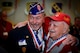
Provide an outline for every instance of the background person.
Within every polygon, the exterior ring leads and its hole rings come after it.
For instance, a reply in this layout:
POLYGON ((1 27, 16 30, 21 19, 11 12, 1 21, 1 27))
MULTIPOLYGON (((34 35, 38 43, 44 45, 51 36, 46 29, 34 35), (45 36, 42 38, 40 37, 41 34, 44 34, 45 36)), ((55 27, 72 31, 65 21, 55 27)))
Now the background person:
POLYGON ((74 23, 71 27, 70 25, 70 32, 69 33, 78 38, 79 42, 79 44, 77 46, 79 49, 80 50, 80 17, 75 17, 74 19, 74 23))
POLYGON ((8 32, 12 29, 12 22, 11 24, 8 20, 7 22, 7 12, 4 10, 3 9, 0 13, 0 46, 4 48, 6 48, 6 41, 8 36, 8 32))

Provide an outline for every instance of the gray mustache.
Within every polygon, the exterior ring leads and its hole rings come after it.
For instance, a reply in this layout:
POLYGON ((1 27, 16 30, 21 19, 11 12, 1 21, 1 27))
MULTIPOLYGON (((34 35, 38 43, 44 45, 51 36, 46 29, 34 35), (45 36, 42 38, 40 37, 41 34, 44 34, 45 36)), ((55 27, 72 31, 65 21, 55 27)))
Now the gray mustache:
POLYGON ((40 25, 38 24, 31 24, 34 26, 40 25))
POLYGON ((50 31, 48 32, 55 33, 55 31, 53 30, 48 30, 50 31))

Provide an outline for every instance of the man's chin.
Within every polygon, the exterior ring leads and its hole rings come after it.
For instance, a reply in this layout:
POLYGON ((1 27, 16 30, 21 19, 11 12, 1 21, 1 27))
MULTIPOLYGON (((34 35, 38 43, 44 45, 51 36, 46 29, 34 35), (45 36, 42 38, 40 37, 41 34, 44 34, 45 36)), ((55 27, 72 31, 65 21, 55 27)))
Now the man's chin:
POLYGON ((33 30, 39 30, 37 28, 33 28, 33 30))

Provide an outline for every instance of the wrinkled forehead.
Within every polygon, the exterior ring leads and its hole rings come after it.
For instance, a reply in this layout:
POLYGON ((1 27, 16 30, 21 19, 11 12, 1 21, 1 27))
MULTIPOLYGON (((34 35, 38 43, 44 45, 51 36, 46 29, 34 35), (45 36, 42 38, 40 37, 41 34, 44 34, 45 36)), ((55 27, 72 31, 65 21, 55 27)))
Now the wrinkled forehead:
POLYGON ((56 21, 52 20, 51 19, 50 24, 59 24, 57 25, 61 24, 59 25, 63 24, 63 21, 56 21))
POLYGON ((43 13, 39 14, 35 15, 31 14, 28 16, 35 17, 44 17, 43 13))

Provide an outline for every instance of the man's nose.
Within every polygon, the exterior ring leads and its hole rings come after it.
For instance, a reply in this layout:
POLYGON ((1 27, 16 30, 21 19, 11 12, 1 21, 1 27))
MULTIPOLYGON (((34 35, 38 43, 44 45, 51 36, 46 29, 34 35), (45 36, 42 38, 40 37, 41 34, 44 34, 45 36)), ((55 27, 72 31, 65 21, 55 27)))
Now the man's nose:
POLYGON ((49 27, 50 30, 54 29, 54 25, 52 23, 49 27))
POLYGON ((34 18, 33 23, 37 23, 37 20, 35 19, 34 18))

